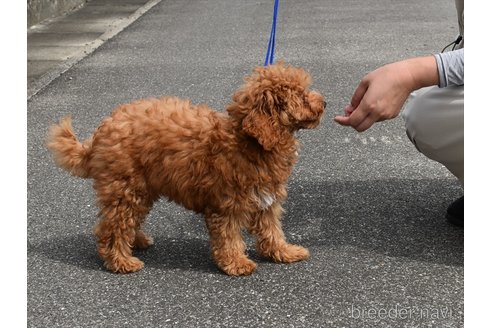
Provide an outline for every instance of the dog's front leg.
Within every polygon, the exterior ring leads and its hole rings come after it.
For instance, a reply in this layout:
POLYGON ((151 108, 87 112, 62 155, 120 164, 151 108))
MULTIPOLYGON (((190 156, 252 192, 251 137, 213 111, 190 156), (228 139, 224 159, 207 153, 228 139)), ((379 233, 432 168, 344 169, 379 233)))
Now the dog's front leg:
POLYGON ((282 229, 280 220, 283 210, 279 203, 274 203, 271 207, 258 213, 249 228, 249 232, 257 237, 257 249, 260 255, 264 257, 269 258, 278 263, 289 263, 303 260, 309 258, 309 251, 305 248, 300 246, 287 243, 282 229))
POLYGON ((213 215, 205 217, 206 224, 209 232, 212 251, 212 255, 219 268, 227 274, 232 276, 249 275, 256 269, 256 263, 249 259, 245 253, 246 246, 241 234, 241 225, 238 219, 234 217, 213 215))

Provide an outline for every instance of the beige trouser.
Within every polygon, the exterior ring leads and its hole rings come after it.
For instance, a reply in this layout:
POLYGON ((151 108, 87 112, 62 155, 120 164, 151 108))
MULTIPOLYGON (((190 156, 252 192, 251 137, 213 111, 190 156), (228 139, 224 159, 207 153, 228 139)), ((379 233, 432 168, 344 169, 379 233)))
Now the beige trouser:
POLYGON ((439 162, 445 166, 450 172, 458 178, 462 186, 464 186, 464 86, 454 86, 443 88, 435 86, 417 90, 410 95, 409 100, 402 113, 402 115, 406 123, 407 135, 419 151, 429 158, 439 162))

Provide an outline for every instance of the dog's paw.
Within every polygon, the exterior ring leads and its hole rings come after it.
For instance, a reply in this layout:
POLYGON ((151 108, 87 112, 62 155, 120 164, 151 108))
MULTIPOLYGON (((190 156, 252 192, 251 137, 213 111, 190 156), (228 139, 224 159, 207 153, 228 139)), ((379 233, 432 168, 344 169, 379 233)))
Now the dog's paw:
POLYGON ((138 231, 136 234, 133 248, 143 250, 148 248, 154 244, 152 237, 148 236, 148 235, 141 231, 138 231))
POLYGON ((257 264, 253 261, 249 259, 246 257, 242 258, 236 259, 231 263, 223 266, 219 265, 222 271, 229 275, 234 276, 250 275, 251 274, 256 270, 257 264))
POLYGON ((143 262, 136 257, 127 257, 129 258, 120 259, 116 262, 105 262, 105 266, 110 270, 116 273, 129 273, 136 272, 140 270, 144 267, 144 262, 143 262))
POLYGON ((285 244, 275 250, 268 252, 268 254, 263 254, 263 256, 271 258, 274 262, 281 263, 290 263, 300 261, 307 259, 310 255, 309 250, 301 246, 290 244, 285 244))

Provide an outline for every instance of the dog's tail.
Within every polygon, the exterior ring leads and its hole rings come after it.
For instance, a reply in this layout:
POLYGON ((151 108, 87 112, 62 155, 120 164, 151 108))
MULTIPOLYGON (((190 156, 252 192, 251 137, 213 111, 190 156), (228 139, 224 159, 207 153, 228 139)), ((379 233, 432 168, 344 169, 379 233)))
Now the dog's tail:
POLYGON ((54 124, 50 127, 48 136, 47 145, 48 149, 52 152, 55 161, 58 166, 68 171, 73 175, 84 178, 89 177, 89 173, 87 163, 92 146, 92 139, 88 139, 84 143, 80 143, 74 133, 70 117, 64 117, 58 124, 54 124))

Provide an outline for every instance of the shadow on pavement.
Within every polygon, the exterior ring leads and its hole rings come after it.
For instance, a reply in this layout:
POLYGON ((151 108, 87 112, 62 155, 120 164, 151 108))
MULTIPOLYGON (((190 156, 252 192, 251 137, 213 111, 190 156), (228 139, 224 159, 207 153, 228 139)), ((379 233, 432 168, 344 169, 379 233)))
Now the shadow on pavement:
POLYGON ((463 193, 459 185, 454 179, 433 179, 421 180, 399 179, 389 179, 373 181, 302 182, 290 185, 289 198, 285 206, 286 212, 284 219, 286 234, 293 233, 294 241, 309 247, 319 247, 323 249, 334 249, 347 246, 392 257, 399 257, 413 260, 457 266, 464 266, 464 230, 448 223, 445 218, 447 206, 463 193))
MULTIPOLYGON (((342 182, 292 182, 289 186, 289 197, 284 207, 286 211, 283 220, 284 230, 288 240, 310 248, 317 248, 322 252, 334 252, 344 247, 348 247, 363 250, 365 254, 371 253, 417 261, 443 264, 462 267, 464 259, 463 229, 452 226, 445 221, 444 216, 448 204, 460 195, 462 189, 451 179, 419 180, 391 179, 393 180, 342 182)), ((155 245, 145 251, 136 251, 135 255, 144 261, 146 266, 164 270, 177 269, 216 273, 220 273, 211 259, 208 239, 168 238, 151 231, 155 241, 155 245)), ((88 232, 80 235, 63 236, 28 246, 28 252, 34 252, 55 261, 60 261, 83 269, 102 270, 102 262, 97 254, 94 237, 88 232)), ((252 258, 259 261, 253 251, 249 252, 252 258)), ((251 240, 247 243, 251 247, 251 240)))
MULTIPOLYGON (((219 273, 210 255, 208 240, 170 239, 154 237, 155 244, 147 250, 136 250, 133 254, 146 263, 145 266, 165 270, 172 270, 176 269, 197 271, 209 273, 219 273)), ((105 270, 102 261, 97 253, 95 238, 89 234, 79 234, 47 241, 34 246, 28 246, 28 251, 39 254, 51 260, 60 262, 87 270, 105 270)))

